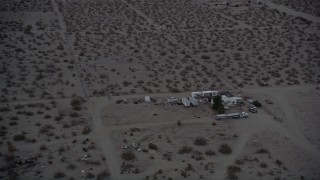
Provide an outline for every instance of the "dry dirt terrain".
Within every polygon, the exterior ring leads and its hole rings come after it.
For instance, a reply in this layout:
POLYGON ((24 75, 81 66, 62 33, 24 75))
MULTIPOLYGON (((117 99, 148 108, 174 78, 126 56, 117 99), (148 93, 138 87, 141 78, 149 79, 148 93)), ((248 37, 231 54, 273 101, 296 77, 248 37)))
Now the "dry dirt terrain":
MULTIPOLYGON (((219 0, 0 0, 0 179, 156 179, 320 179, 320 157, 319 110, 320 100, 320 3, 316 0, 267 0, 265 5, 254 3, 231 7, 222 4, 219 0), (174 96, 180 98, 189 96, 191 91, 206 90, 228 90, 234 94, 259 100, 262 104, 257 114, 249 114, 249 118, 238 120, 215 121, 214 116, 217 112, 203 100, 198 107, 187 107, 165 104, 167 98, 174 96), (149 103, 144 102, 145 94, 154 99, 149 103), (128 145, 138 147, 133 149, 123 147, 128 145), (265 103, 268 98, 273 104, 265 103)), ((233 107, 229 112, 239 110, 233 107)))
MULTIPOLYGON (((170 94, 156 95, 155 102, 148 103, 142 102, 137 104, 133 103, 141 97, 123 96, 115 98, 93 99, 91 105, 96 121, 103 143, 109 154, 110 166, 116 174, 110 176, 116 179, 182 179, 186 178, 193 179, 281 179, 317 179, 320 175, 319 169, 320 165, 317 160, 320 156, 319 139, 320 135, 318 130, 320 123, 317 118, 319 114, 315 109, 320 103, 320 93, 319 86, 309 85, 305 86, 243 89, 242 95, 256 98, 262 102, 262 107, 257 114, 250 114, 249 119, 218 121, 214 120, 213 112, 210 105, 203 102, 197 107, 191 107, 187 108, 182 106, 163 103, 170 94), (133 143, 138 144, 141 150, 122 150, 123 146, 133 143), (128 152, 135 154, 133 160, 126 160, 122 155, 128 152), (227 152, 221 147, 225 144, 230 147, 231 152, 227 152), (118 99, 127 99, 128 103, 117 104, 118 99), (264 99, 270 99, 274 104, 265 104, 264 99), (204 143, 197 143, 200 138, 204 143), (280 92, 275 95, 275 91, 280 92)), ((172 94, 178 97, 183 97, 187 94, 178 94, 172 94)))

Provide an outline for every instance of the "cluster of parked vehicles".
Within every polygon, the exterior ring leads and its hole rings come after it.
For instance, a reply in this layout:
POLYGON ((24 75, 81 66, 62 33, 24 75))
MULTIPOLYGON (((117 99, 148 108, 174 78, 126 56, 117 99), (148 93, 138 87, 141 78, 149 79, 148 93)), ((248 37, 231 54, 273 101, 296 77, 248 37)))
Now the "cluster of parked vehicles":
MULTIPOLYGON (((218 120, 230 118, 235 119, 244 118, 248 118, 248 113, 244 112, 237 112, 237 113, 221 114, 216 115, 215 119, 218 120)), ((257 108, 253 103, 252 105, 253 100, 249 99, 247 100, 249 104, 248 108, 249 112, 253 113, 257 113, 258 112, 257 108)), ((241 106, 245 104, 242 101, 241 106)), ((242 110, 242 108, 239 109, 242 110)))

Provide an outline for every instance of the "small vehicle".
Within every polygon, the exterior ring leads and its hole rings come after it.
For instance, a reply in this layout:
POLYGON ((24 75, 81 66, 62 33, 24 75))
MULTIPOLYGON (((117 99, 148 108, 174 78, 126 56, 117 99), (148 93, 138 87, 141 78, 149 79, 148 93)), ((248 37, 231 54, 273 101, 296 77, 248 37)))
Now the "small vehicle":
POLYGON ((175 97, 171 97, 167 99, 167 102, 173 104, 177 103, 178 101, 179 100, 175 97))
POLYGON ((265 99, 265 102, 268 104, 273 104, 273 102, 269 99, 265 99))
POLYGON ((248 110, 252 113, 257 113, 257 109, 258 108, 252 107, 248 110))

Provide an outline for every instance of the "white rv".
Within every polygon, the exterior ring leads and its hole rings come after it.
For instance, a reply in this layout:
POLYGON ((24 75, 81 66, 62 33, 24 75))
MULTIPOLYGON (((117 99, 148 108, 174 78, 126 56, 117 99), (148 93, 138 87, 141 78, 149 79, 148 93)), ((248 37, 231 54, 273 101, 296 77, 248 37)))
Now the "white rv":
POLYGON ((193 97, 189 97, 189 99, 190 103, 194 106, 198 106, 199 102, 198 104, 198 100, 193 97))
POLYGON ((196 97, 194 98, 198 97, 201 97, 202 96, 202 92, 191 92, 191 97, 196 97))
POLYGON ((229 106, 235 106, 239 105, 242 100, 242 98, 240 97, 228 97, 224 95, 221 96, 221 97, 224 104, 224 105, 229 106))
POLYGON ((215 91, 211 90, 209 91, 202 91, 202 96, 205 97, 210 97, 217 96, 218 95, 218 91, 215 91))
POLYGON ((182 98, 182 102, 184 106, 189 107, 190 105, 190 101, 186 98, 182 98))

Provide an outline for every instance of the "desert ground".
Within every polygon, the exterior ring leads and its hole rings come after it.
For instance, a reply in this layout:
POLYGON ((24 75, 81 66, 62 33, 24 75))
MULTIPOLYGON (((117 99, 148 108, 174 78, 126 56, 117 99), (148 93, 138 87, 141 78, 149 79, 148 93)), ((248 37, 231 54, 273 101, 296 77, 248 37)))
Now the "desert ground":
MULTIPOLYGON (((320 3, 316 0, 267 0, 265 5, 256 0, 239 6, 227 6, 218 0, 28 0, 0 0, 0 127, 0 179, 112 179, 117 180, 138 179, 320 179, 320 123, 319 119, 320 91, 320 3), (257 114, 250 113, 246 119, 216 121, 214 117, 217 113, 210 104, 203 101, 196 107, 187 107, 165 103, 172 96, 179 98, 190 96, 190 91, 212 90, 228 91, 235 95, 259 100, 262 104, 257 114), (149 104, 143 100, 146 95, 153 99, 149 104), (266 99, 270 100, 273 104, 266 103, 266 99), (124 146, 138 147, 131 149, 124 146)), ((235 113, 239 109, 235 107, 226 111, 235 113)))

